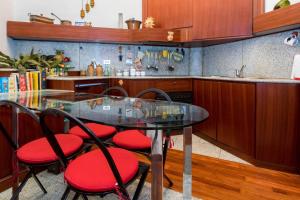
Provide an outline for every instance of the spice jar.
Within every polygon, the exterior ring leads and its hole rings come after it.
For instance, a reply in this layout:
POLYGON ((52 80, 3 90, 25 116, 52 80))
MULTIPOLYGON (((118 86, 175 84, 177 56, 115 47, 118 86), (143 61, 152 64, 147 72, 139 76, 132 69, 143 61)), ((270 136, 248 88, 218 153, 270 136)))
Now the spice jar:
POLYGON ((87 75, 90 76, 94 76, 94 70, 95 72, 94 68, 94 64, 92 63, 88 66, 87 75))
POLYGON ((103 76, 104 75, 104 71, 102 65, 101 66, 100 64, 96 66, 96 76, 103 76))

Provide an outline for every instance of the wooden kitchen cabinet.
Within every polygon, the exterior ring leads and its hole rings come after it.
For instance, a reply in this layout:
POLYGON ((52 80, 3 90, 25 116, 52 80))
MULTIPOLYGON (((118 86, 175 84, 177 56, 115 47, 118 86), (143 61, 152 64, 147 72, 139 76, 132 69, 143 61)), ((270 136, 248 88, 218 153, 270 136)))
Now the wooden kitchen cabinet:
MULTIPOLYGON (((128 93, 129 96, 132 97, 136 96, 138 93, 146 89, 151 88, 155 88, 160 89, 166 92, 191 92, 192 90, 192 79, 125 79, 119 78, 121 79, 114 79, 110 81, 110 86, 120 86, 124 88, 128 93)), ((148 98, 153 98, 156 96, 152 95, 146 95, 143 97, 148 98)))
POLYGON ((283 84, 261 83, 257 83, 257 96, 256 119, 256 159, 260 160, 260 161, 272 163, 283 166, 288 166, 288 168, 295 171, 296 168, 299 172, 300 162, 300 123, 299 119, 300 107, 300 84, 283 84))
POLYGON ((193 23, 192 36, 193 40, 197 40, 231 38, 247 36, 252 36, 252 21, 253 17, 252 0, 212 0, 201 1, 199 0, 193 0, 193 23))
POLYGON ((239 151, 248 155, 254 156, 255 150, 255 84, 253 83, 220 82, 218 84, 218 99, 217 134, 217 141, 229 146, 239 151))
POLYGON ((106 89, 109 85, 109 80, 107 79, 97 79, 79 80, 81 79, 75 80, 76 79, 72 80, 55 80, 49 79, 51 80, 47 80, 47 89, 48 89, 69 90, 77 92, 85 93, 98 94, 99 94, 106 89))
POLYGON ((195 104, 204 108, 209 112, 209 117, 206 121, 195 127, 197 131, 215 140, 216 142, 231 148, 238 152, 253 156, 255 151, 255 83, 228 82, 211 80, 194 80, 194 104, 195 104))
POLYGON ((172 29, 178 29, 183 28, 190 27, 194 24, 192 19, 193 15, 192 12, 193 8, 193 0, 171 0, 173 1, 165 0, 143 0, 143 17, 144 19, 151 16, 152 18, 153 16, 156 21, 156 23, 157 27, 161 28, 172 29))
POLYGON ((210 138, 217 139, 217 105, 218 107, 217 100, 217 94, 218 96, 217 87, 217 82, 213 81, 199 80, 194 80, 193 85, 194 98, 193 101, 195 105, 205 108, 209 113, 209 118, 205 121, 198 125, 194 127, 195 130, 200 133, 210 137, 210 138))

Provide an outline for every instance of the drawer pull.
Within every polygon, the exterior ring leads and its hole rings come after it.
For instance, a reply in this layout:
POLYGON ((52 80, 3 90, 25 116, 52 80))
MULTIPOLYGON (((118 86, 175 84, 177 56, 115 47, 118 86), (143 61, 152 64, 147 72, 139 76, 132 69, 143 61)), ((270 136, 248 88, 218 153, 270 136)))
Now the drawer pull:
POLYGON ((77 84, 76 83, 75 88, 84 88, 89 87, 104 86, 108 84, 104 83, 86 83, 84 84, 77 84))

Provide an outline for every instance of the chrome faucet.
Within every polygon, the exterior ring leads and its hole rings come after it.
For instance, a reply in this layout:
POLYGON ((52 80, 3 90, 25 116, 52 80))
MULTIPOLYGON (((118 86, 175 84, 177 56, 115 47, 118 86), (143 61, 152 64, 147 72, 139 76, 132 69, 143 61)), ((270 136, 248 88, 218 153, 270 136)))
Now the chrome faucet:
POLYGON ((243 78, 244 76, 244 67, 245 69, 246 65, 244 65, 240 68, 242 69, 236 69, 235 72, 235 76, 238 78, 243 78))

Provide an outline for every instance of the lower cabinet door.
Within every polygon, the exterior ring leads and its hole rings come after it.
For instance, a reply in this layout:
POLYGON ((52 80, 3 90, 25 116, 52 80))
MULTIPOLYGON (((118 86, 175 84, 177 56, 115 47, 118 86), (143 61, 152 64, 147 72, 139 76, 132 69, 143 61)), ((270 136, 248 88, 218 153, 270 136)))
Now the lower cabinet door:
POLYGON ((255 153, 255 83, 218 82, 218 107, 217 130, 217 140, 222 143, 231 147, 243 153, 245 153, 253 157, 255 153))
POLYGON ((300 113, 300 84, 283 84, 261 83, 257 85, 257 97, 256 120, 256 159, 261 161, 275 164, 299 171, 300 163, 300 121, 299 117, 300 113))
POLYGON ((211 138, 216 139, 217 137, 217 105, 218 107, 217 100, 217 94, 218 96, 217 87, 217 83, 216 81, 198 80, 194 80, 193 86, 194 96, 194 101, 193 101, 195 105, 202 107, 208 111, 209 113, 209 117, 207 120, 196 126, 193 128, 196 130, 196 134, 199 133, 203 135, 209 136, 211 138))

